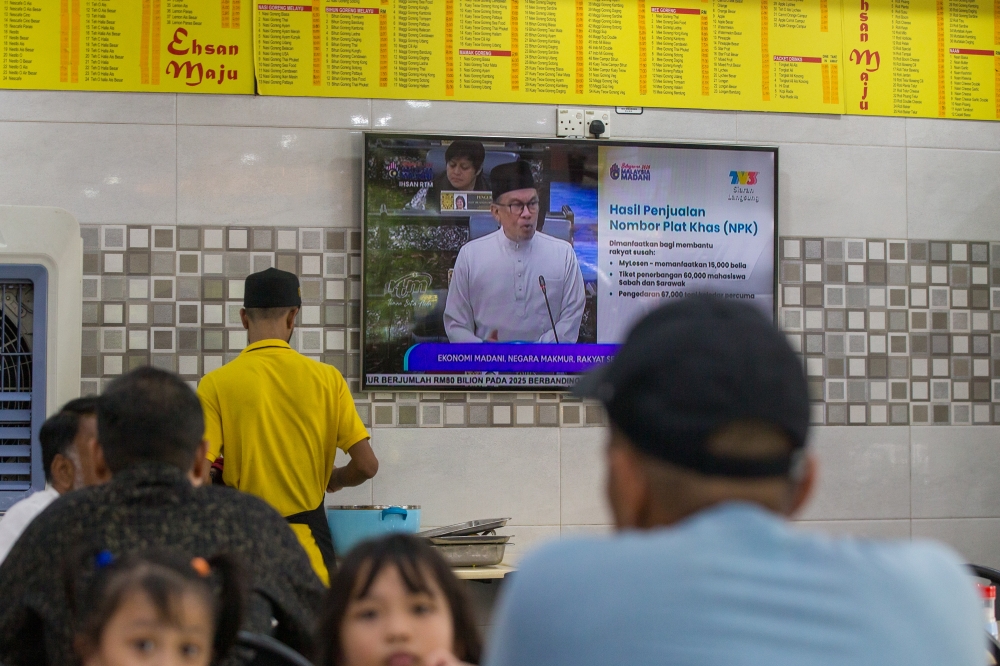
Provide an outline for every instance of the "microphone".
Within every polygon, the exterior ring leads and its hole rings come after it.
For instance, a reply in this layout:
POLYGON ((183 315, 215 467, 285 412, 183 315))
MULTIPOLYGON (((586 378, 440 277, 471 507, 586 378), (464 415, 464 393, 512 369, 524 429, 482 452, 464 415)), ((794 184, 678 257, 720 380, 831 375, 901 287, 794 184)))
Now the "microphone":
POLYGON ((545 280, 543 276, 539 275, 538 281, 544 298, 549 317, 556 343, 559 343, 558 333, 557 333, 547 294, 545 280))

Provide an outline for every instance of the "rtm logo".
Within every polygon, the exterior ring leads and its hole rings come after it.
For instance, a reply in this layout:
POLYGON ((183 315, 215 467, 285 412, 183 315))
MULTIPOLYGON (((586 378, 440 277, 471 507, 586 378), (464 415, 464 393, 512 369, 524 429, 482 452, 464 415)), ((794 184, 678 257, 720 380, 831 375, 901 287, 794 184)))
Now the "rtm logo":
POLYGON ((869 105, 867 99, 868 87, 868 83, 870 79, 870 74, 878 71, 880 64, 880 56, 878 51, 872 51, 868 49, 861 51, 855 48, 849 55, 849 61, 857 65, 865 67, 865 71, 860 72, 859 78, 862 83, 863 87, 861 99, 859 105, 859 110, 869 110, 869 105))
POLYGON ((731 179, 731 185, 756 185, 759 172, 751 171, 731 171, 729 175, 731 179))

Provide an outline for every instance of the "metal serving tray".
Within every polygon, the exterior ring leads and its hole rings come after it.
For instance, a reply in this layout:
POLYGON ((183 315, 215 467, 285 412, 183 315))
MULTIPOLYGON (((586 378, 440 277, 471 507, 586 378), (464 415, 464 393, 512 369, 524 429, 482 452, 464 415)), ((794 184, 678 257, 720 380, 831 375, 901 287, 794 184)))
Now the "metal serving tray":
POLYGON ((416 535, 427 538, 445 536, 455 536, 474 535, 504 527, 511 518, 498 518, 468 521, 466 522, 424 531, 416 535))
POLYGON ((500 564, 503 559, 506 544, 474 544, 452 545, 435 545, 431 546, 439 552, 450 566, 455 567, 482 566, 490 566, 500 564))
POLYGON ((465 536, 430 537, 429 539, 432 545, 443 546, 474 545, 472 544, 491 545, 506 544, 513 537, 506 535, 469 535, 465 536))

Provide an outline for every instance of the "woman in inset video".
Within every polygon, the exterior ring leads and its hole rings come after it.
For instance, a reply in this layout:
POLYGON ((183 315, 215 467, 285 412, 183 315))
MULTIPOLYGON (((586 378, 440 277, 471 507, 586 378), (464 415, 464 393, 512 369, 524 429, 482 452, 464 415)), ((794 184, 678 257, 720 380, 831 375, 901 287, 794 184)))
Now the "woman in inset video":
POLYGON ((420 191, 414 196, 409 205, 410 208, 440 210, 440 195, 442 191, 490 191, 491 187, 488 179, 483 173, 483 165, 485 158, 485 148, 481 142, 468 140, 454 140, 445 151, 446 170, 434 178, 434 186, 420 191))

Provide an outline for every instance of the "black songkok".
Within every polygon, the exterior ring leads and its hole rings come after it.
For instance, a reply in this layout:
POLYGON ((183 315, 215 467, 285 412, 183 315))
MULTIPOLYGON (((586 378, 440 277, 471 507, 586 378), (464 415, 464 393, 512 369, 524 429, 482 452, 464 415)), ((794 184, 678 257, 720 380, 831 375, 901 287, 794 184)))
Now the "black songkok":
POLYGON ((269 268, 263 271, 251 274, 246 278, 244 296, 244 308, 252 308, 301 307, 301 292, 298 279, 294 274, 273 268, 269 268))
POLYGON ((495 203, 502 194, 515 190, 535 188, 536 186, 529 162, 518 161, 499 165, 493 168, 490 174, 490 181, 492 185, 492 198, 495 203))

